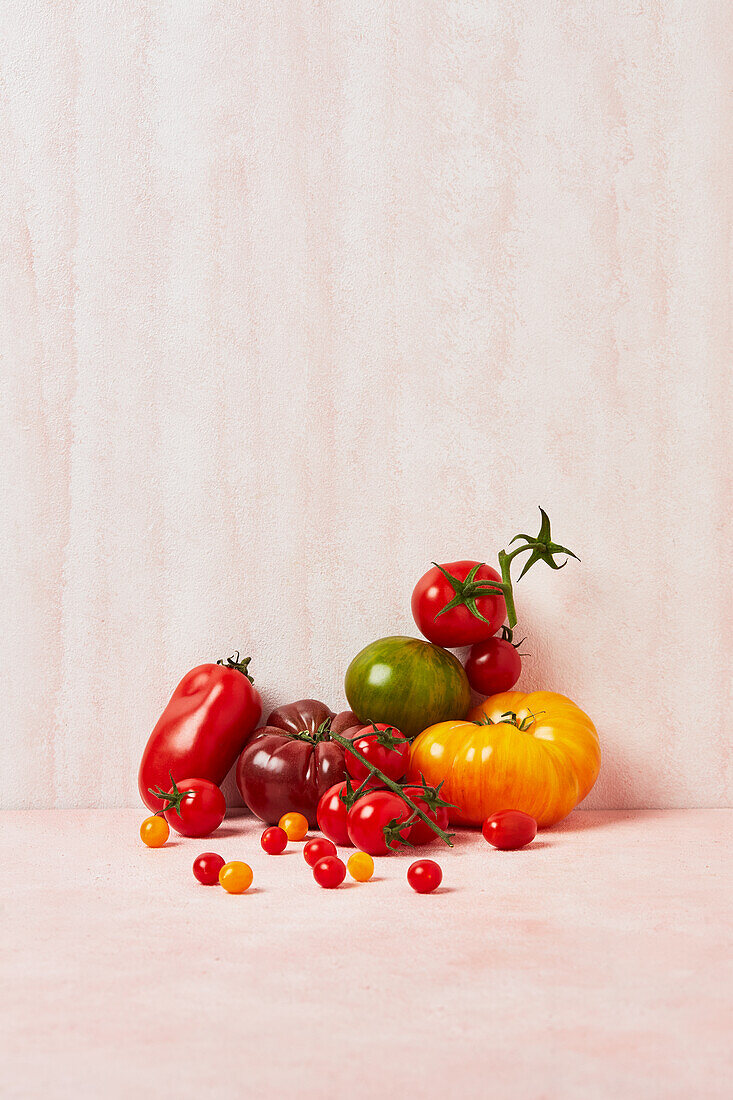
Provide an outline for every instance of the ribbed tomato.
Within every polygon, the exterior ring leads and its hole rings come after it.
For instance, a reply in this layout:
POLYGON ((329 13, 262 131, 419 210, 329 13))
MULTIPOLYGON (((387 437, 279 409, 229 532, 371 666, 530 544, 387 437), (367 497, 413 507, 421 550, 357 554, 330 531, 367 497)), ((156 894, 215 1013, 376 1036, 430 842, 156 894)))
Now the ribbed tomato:
POLYGON ((412 780, 423 776, 431 786, 443 782, 441 797, 458 808, 449 810, 452 823, 479 826, 493 813, 509 808, 530 814, 542 828, 560 821, 591 791, 601 766, 598 735, 589 717, 565 696, 549 692, 506 692, 489 698, 471 712, 466 720, 445 722, 429 727, 413 742, 408 775, 412 780))

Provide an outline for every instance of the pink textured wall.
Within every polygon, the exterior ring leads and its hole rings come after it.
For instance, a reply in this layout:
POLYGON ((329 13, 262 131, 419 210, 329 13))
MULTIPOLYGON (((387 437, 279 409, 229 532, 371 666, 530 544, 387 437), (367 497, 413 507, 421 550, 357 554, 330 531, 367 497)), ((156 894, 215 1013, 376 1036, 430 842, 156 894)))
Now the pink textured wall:
POLYGON ((63 3, 18 1, 0 6, 0 252, 2 664, 5 671, 0 803, 6 806, 132 803, 140 747, 172 687, 190 664, 243 647, 268 704, 312 693, 340 706, 343 670, 356 649, 382 633, 411 632, 410 587, 432 558, 492 557, 516 530, 534 529, 538 502, 583 561, 557 575, 538 567, 519 587, 520 614, 531 654, 524 683, 566 691, 595 718, 605 746, 605 765, 589 806, 720 806, 730 800, 728 663, 730 509, 726 399, 730 362, 727 249, 730 207, 727 44, 732 31, 728 4, 607 0, 588 3, 393 2, 63 3))

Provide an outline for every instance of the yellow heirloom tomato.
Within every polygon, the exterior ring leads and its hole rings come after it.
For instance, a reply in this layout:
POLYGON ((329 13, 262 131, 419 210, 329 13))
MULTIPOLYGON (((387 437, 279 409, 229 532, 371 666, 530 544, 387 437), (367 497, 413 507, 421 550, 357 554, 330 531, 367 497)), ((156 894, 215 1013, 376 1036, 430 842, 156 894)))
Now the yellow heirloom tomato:
POLYGON ((480 826, 489 815, 504 809, 520 810, 534 817, 540 827, 547 827, 566 817, 594 786, 600 767, 600 748, 597 732, 589 717, 565 696, 550 692, 525 693, 510 691, 489 697, 464 720, 438 723, 423 731, 412 744, 408 777, 417 781, 422 774, 431 786, 442 782, 441 797, 457 808, 449 810, 451 823, 480 826))

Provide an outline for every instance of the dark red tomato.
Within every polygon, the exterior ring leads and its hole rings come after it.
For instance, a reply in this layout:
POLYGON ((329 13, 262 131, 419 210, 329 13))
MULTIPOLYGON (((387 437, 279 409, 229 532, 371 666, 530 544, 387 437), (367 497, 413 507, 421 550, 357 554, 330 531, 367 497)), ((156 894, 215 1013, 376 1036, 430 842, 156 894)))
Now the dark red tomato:
POLYGON ((501 582, 501 574, 487 565, 469 560, 463 560, 433 566, 418 582, 413 592, 411 604, 414 619, 419 629, 428 640, 440 646, 454 648, 473 644, 488 638, 495 634, 507 615, 503 594, 486 594, 486 582, 501 582))
POLYGON ((194 860, 193 867, 193 871, 194 875, 199 882, 204 885, 217 885, 219 881, 219 872, 225 863, 224 859, 216 853, 207 852, 201 854, 194 860))
POLYGON ((527 845, 535 838, 537 831, 537 823, 533 817, 521 811, 513 810, 502 810, 487 818, 482 827, 482 832, 485 839, 496 848, 502 850, 517 850, 527 845))
MULTIPOLYGON (((441 806, 431 811, 423 795, 419 786, 404 788, 404 791, 421 810, 442 829, 446 829, 449 821, 448 808, 441 806)), ((409 840, 413 845, 420 846, 430 843, 437 839, 436 833, 421 818, 417 818, 410 827, 409 840)))
POLYGON ((183 677, 151 734, 143 754, 138 777, 140 795, 146 806, 152 810, 159 809, 159 800, 150 794, 150 788, 167 789, 170 771, 176 776, 193 775, 220 785, 257 725, 261 715, 261 701, 247 670, 249 657, 239 661, 239 653, 223 662, 198 666, 183 677))
POLYGON ((383 855, 400 847, 400 838, 406 841, 409 837, 409 827, 400 829, 399 824, 409 818, 412 811, 400 797, 391 791, 370 791, 358 799, 349 811, 347 817, 347 826, 349 839, 354 846, 371 855, 383 855), (396 823, 394 828, 392 822, 396 823))
POLYGON ((319 860, 313 867, 313 874, 316 881, 321 887, 328 889, 336 888, 343 883, 346 873, 346 868, 343 862, 337 856, 331 855, 319 860))
POLYGON ((310 867, 314 867, 318 861, 328 856, 333 856, 337 855, 335 843, 325 837, 311 839, 304 845, 303 852, 305 860, 310 867))
POLYGON ((281 854, 287 846, 288 841, 288 837, 284 829, 277 826, 271 826, 262 833, 260 840, 261 846, 266 853, 272 855, 281 854))
POLYGON ((517 649, 508 638, 491 637, 472 646, 465 663, 465 669, 471 687, 480 694, 488 696, 508 691, 515 685, 521 673, 522 661, 517 649))
POLYGON ((319 830, 337 846, 352 846, 348 833, 347 822, 347 806, 340 796, 346 792, 346 782, 341 782, 331 787, 320 799, 317 809, 317 821, 319 830))
POLYGON ((411 864, 407 872, 407 880, 412 889, 421 894, 431 893, 439 887, 442 881, 442 871, 439 865, 431 860, 420 860, 411 864))
MULTIPOLYGON (((410 743, 395 727, 381 723, 373 723, 362 728, 357 736, 353 738, 352 745, 374 766, 390 779, 399 780, 405 775, 409 763, 410 743)), ((345 756, 346 766, 357 787, 371 774, 364 762, 351 751, 346 751, 345 756)), ((380 786, 381 780, 377 777, 372 777, 371 785, 380 786)))
POLYGON ((160 791, 158 801, 165 806, 164 816, 170 826, 181 835, 189 837, 202 837, 210 835, 222 824, 226 811, 226 801, 219 787, 206 779, 192 778, 176 783, 166 792, 160 791))

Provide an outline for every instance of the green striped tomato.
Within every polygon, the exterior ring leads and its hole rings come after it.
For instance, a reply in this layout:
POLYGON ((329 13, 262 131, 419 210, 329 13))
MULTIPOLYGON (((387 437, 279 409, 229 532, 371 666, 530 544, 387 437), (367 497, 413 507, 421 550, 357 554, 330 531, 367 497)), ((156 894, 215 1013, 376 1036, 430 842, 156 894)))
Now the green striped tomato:
POLYGON ((391 636, 372 642, 353 659, 346 673, 345 690, 349 705, 362 723, 375 722, 387 723, 394 726, 411 740, 428 727, 439 722, 466 717, 470 704, 470 687, 463 667, 455 656, 443 648, 422 640, 401 636, 391 636))

